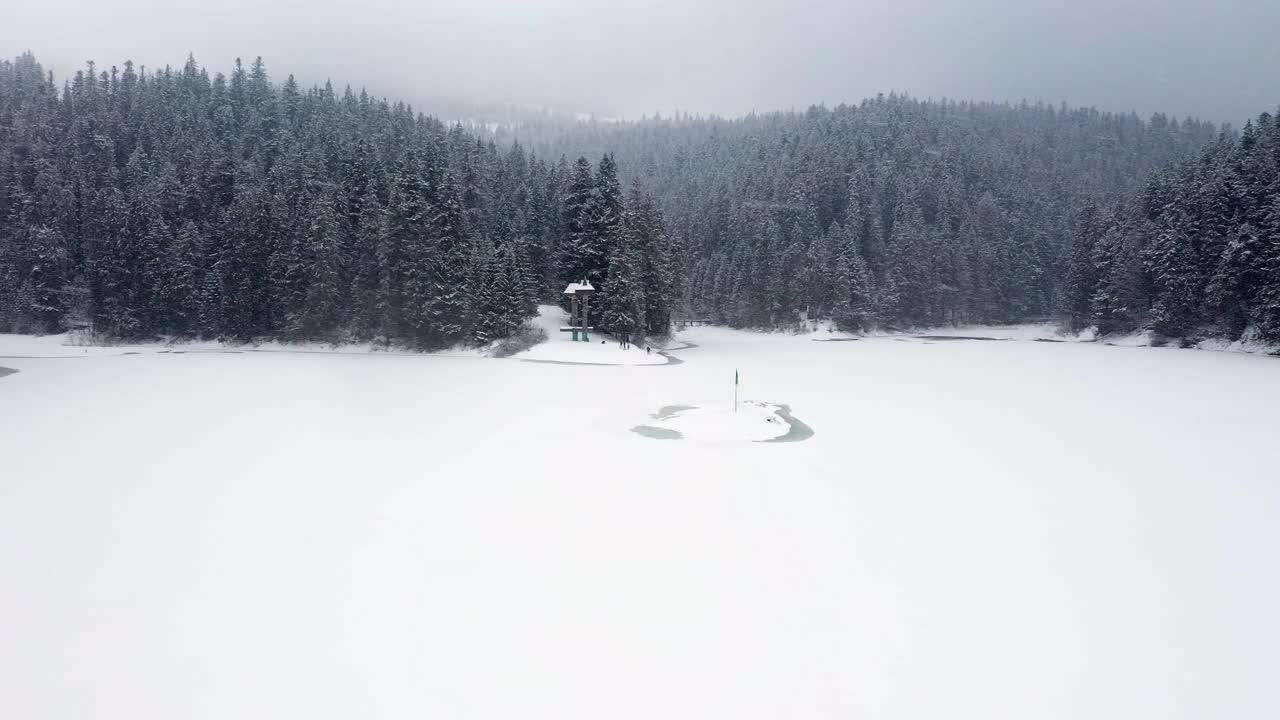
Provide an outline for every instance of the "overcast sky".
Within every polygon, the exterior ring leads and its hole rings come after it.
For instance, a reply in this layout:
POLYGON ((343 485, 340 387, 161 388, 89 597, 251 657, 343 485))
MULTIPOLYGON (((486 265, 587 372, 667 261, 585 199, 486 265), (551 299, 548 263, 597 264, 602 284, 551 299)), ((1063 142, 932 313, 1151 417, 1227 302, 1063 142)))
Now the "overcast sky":
POLYGON ((852 101, 892 89, 933 98, 1063 101, 1108 110, 1162 111, 1237 124, 1280 102, 1280 0, 810 0, 452 0, 283 1, 51 0, 12 3, 0 13, 0 53, 8 57, 29 49, 60 78, 91 58, 104 67, 130 59, 149 66, 180 65, 189 51, 212 70, 227 71, 235 57, 263 56, 276 81, 292 73, 308 84, 329 78, 434 111, 443 99, 544 105, 628 117, 675 110, 728 114, 852 101))

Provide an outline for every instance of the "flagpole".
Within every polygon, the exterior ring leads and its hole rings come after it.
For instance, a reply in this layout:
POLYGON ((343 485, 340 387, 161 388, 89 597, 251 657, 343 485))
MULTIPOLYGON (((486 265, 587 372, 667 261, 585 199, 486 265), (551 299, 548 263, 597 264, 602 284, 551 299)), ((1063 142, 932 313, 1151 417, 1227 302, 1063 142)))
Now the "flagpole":
POLYGON ((738 399, 739 377, 739 372, 735 367, 734 401, 734 410, 736 414, 738 410, 738 399))

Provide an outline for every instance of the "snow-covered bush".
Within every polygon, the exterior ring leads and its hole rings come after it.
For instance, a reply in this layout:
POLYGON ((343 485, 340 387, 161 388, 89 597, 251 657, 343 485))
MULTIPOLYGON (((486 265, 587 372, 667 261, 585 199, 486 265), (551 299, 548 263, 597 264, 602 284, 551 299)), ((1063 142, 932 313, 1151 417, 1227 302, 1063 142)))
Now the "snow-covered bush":
POLYGON ((492 357, 505 358, 528 349, 542 342, 546 341, 548 337, 546 332, 543 328, 531 323, 525 323, 514 334, 495 343, 490 353, 492 357))

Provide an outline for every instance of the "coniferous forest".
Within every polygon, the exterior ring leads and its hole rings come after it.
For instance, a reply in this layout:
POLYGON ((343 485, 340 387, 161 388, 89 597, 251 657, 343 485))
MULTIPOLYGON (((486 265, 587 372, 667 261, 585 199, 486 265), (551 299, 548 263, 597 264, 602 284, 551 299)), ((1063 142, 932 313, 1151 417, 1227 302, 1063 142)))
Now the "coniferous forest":
POLYGON ((612 329, 625 333, 665 331, 675 284, 674 247, 656 203, 638 186, 625 193, 613 160, 547 163, 513 144, 503 148, 397 104, 326 86, 302 90, 292 77, 277 86, 261 61, 212 76, 191 58, 182 69, 147 72, 128 64, 102 72, 91 65, 61 86, 28 54, 0 68, 0 331, 49 333, 82 323, 107 337, 197 336, 245 340, 254 338, 380 340, 424 349, 507 337, 535 312, 536 302, 557 299, 565 279, 588 279, 601 288, 612 329))
POLYGON ((693 311, 734 326, 786 326, 801 317, 833 317, 848 329, 1050 319, 1060 315, 1072 239, 1084 207, 1105 206, 1138 189, 1159 168, 1190 155, 1219 136, 1217 127, 1192 120, 1178 121, 1158 115, 1146 122, 1134 116, 1043 106, 933 102, 887 95, 852 106, 750 116, 735 120, 681 117, 628 124, 607 123, 541 128, 526 142, 543 153, 611 151, 624 171, 655 190, 675 233, 685 242, 683 303, 693 311))
POLYGON ((1086 207, 1078 220, 1065 286, 1064 310, 1073 328, 1096 327, 1105 334, 1146 328, 1162 338, 1181 341, 1209 337, 1237 340, 1248 333, 1270 343, 1280 342, 1280 122, 1266 112, 1246 125, 1238 137, 1224 136, 1204 149, 1198 156, 1156 173, 1142 190, 1108 208, 1086 207))
POLYGON ((53 332, 86 325, 105 336, 375 340, 428 349, 505 338, 570 281, 587 279, 603 292, 594 322, 621 335, 663 335, 673 314, 702 317, 738 327, 789 327, 806 318, 830 318, 848 330, 1051 319, 1111 333, 1147 328, 1167 338, 1280 336, 1280 124, 1266 114, 1239 133, 1203 122, 1049 106, 925 101, 892 94, 852 105, 724 119, 681 116, 619 123, 550 121, 499 127, 452 125, 362 92, 273 82, 261 60, 214 74, 190 60, 180 69, 88 68, 63 81, 46 74, 31 55, 0 64, 0 332, 53 332))

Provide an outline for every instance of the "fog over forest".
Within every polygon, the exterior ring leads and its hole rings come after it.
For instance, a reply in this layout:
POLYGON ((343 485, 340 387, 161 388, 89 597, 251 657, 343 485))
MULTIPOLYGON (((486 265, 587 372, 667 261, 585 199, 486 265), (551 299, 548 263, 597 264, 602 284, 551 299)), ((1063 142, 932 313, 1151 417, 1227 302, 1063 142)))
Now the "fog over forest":
POLYGON ((412 102, 418 109, 446 117, 507 102, 622 117, 673 111, 730 114, 853 102, 880 92, 900 91, 924 98, 1063 102, 1117 112, 1160 113, 1239 125, 1280 98, 1280 48, 1273 36, 1280 23, 1280 4, 1269 0, 1241 0, 1229 8, 1185 0, 1080 0, 1073 3, 923 0, 796 0, 789 2, 750 0, 633 0, 605 3, 582 0, 476 0, 464 3, 373 1, 355 4, 332 1, 263 3, 241 0, 216 3, 140 1, 127 6, 72 0, 52 3, 23 3, 7 10, 0 31, 0 56, 10 57, 29 49, 62 79, 91 59, 104 68, 128 59, 152 67, 180 64, 189 52, 213 67, 227 67, 235 57, 265 56, 270 67, 295 72, 304 85, 331 80, 412 102))

